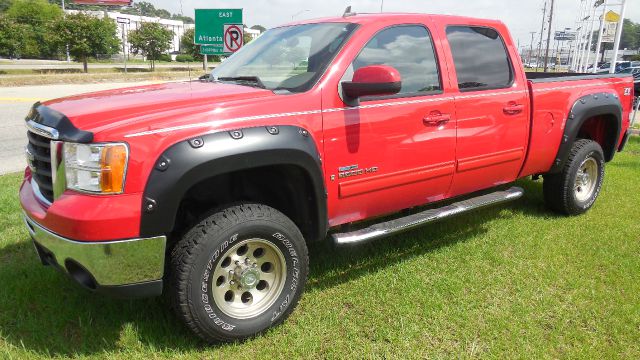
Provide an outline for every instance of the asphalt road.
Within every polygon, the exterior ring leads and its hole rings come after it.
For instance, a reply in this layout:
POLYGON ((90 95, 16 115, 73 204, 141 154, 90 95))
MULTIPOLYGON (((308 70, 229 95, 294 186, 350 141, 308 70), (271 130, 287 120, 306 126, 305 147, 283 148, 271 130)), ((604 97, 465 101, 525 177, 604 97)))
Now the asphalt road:
POLYGON ((50 99, 88 92, 112 89, 134 85, 140 85, 153 82, 138 82, 134 83, 119 83, 85 84, 56 85, 11 87, 0 87, 0 138, 0 175, 13 172, 22 171, 25 167, 24 148, 27 142, 26 135, 26 129, 24 125, 24 119, 33 103, 50 99))

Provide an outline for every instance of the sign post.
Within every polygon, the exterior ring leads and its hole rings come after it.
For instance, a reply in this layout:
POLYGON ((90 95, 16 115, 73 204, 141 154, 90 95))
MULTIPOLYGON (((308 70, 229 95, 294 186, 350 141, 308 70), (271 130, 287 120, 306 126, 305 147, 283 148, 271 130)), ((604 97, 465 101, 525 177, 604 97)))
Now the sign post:
POLYGON ((125 18, 117 17, 117 21, 120 25, 121 23, 122 35, 123 56, 124 62, 124 69, 125 75, 128 71, 127 70, 127 55, 126 46, 125 29, 125 25, 129 25, 130 24, 130 20, 129 18, 125 18))

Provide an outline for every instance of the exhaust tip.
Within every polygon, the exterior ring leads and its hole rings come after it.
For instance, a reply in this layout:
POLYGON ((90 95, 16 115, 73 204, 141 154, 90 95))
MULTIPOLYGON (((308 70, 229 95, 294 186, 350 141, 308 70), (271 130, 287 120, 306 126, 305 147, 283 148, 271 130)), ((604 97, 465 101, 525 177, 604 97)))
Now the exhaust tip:
POLYGON ((75 261, 70 259, 67 259, 64 264, 65 267, 70 276, 78 283, 84 287, 90 290, 97 290, 97 283, 96 281, 89 271, 88 271, 81 265, 75 261))

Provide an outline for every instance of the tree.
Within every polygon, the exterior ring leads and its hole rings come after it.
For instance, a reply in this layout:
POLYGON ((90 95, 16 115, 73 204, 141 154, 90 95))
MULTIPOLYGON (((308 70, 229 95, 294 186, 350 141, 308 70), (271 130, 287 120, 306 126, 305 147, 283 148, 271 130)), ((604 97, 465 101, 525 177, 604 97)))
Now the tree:
POLYGON ((173 14, 171 17, 171 19, 182 21, 186 24, 195 24, 194 19, 188 16, 173 14))
POLYGON ((181 38, 181 45, 182 53, 190 55, 195 59, 202 60, 203 57, 200 53, 200 45, 196 45, 194 42, 194 35, 195 31, 193 28, 185 31, 185 32, 181 38))
POLYGON ((142 54, 151 60, 151 70, 155 71, 155 60, 158 59, 159 55, 169 50, 173 36, 173 32, 165 28, 161 24, 149 22, 151 23, 144 23, 136 30, 129 33, 129 41, 131 45, 131 51, 135 54, 142 54))
POLYGON ((69 53, 77 60, 83 62, 84 73, 88 72, 88 58, 100 54, 110 55, 116 53, 119 49, 120 42, 116 34, 116 24, 109 18, 101 19, 81 13, 77 14, 67 15, 66 18, 54 26, 54 34, 56 34, 57 44, 62 48, 69 46, 69 53))
POLYGON ((29 33, 30 29, 29 25, 19 24, 5 16, 0 16, 0 55, 8 57, 20 57, 25 56, 29 57, 39 53, 38 44, 29 33))
POLYGON ((13 0, 5 12, 5 16, 15 23, 27 26, 28 28, 26 41, 38 44, 37 48, 29 51, 31 53, 23 53, 23 55, 31 57, 51 57, 57 54, 57 49, 50 35, 52 26, 61 20, 63 16, 62 10, 58 6, 51 4, 45 0, 13 0))
POLYGON ((244 24, 243 33, 243 45, 245 45, 252 41, 253 39, 253 38, 246 30, 249 28, 245 25, 244 24))
POLYGON ((623 29, 620 46, 621 49, 636 49, 640 48, 640 24, 635 23, 629 19, 624 19, 623 29))

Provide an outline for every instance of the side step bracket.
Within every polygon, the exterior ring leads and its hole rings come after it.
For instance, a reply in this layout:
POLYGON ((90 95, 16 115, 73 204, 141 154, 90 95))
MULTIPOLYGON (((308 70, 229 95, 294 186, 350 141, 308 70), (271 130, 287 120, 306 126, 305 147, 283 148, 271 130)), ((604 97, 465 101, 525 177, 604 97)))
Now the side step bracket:
POLYGON ((432 222, 477 209, 518 199, 524 194, 524 189, 517 187, 513 187, 507 190, 495 192, 464 200, 450 204, 440 208, 432 209, 397 219, 375 224, 363 229, 345 233, 335 233, 331 235, 333 240, 336 245, 342 245, 355 244, 381 238, 409 230, 432 222))

